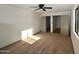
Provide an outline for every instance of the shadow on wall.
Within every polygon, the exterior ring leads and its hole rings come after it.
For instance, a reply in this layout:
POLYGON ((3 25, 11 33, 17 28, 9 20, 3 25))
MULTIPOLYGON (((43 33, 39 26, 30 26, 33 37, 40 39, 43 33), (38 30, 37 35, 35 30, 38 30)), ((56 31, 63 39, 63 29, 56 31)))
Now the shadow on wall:
POLYGON ((33 35, 33 29, 31 27, 30 29, 24 30, 22 32, 21 31, 22 41, 29 43, 27 44, 32 44, 39 40, 40 38, 41 40, 41 38, 33 35))

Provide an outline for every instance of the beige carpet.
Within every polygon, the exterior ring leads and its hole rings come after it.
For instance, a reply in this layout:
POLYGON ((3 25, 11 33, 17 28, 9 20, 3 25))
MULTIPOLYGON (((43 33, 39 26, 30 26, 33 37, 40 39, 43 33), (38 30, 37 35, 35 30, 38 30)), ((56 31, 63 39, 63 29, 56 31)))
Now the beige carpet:
POLYGON ((46 33, 41 33, 37 34, 29 38, 24 41, 19 41, 14 44, 13 44, 1 49, 2 50, 6 50, 11 51, 7 53, 20 53, 33 54, 70 54, 74 53, 73 47, 72 44, 71 38, 67 36, 55 33, 56 34, 46 33))

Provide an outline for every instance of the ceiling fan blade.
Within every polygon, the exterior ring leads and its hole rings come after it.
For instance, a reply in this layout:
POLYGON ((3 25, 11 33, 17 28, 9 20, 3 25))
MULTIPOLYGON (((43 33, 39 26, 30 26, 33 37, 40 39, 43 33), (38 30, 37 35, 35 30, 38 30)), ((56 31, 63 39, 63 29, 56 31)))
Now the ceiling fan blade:
POLYGON ((52 7, 43 7, 46 9, 52 9, 52 7))
POLYGON ((44 8, 41 10, 46 11, 44 8))

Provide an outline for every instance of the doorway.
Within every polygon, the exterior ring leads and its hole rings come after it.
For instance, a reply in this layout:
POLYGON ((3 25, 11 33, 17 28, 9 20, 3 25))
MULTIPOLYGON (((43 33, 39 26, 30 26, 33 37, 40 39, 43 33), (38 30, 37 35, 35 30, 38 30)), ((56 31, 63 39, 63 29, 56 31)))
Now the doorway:
POLYGON ((61 31, 60 26, 60 16, 53 16, 53 33, 60 33, 60 29, 61 31))
POLYGON ((46 32, 50 32, 50 16, 46 16, 46 32))

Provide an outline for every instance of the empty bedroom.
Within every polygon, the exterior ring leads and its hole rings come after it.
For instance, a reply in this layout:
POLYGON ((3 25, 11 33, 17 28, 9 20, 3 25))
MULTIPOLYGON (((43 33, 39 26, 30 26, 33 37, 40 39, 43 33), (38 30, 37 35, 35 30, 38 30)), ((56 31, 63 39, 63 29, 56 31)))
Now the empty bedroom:
POLYGON ((0 54, 72 54, 79 53, 79 45, 78 47, 79 41, 79 35, 78 30, 79 26, 78 21, 79 23, 78 19, 79 7, 77 4, 0 4, 0 54))

